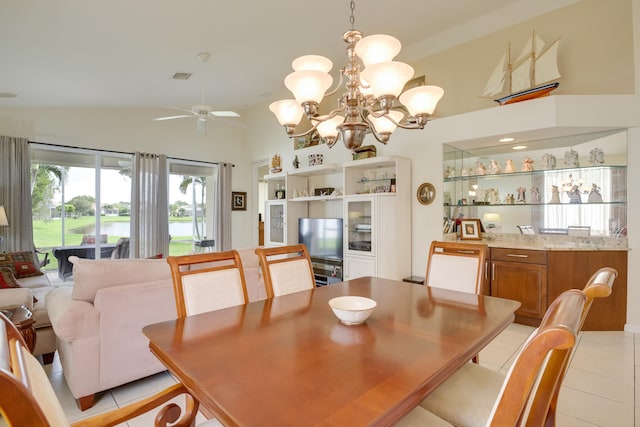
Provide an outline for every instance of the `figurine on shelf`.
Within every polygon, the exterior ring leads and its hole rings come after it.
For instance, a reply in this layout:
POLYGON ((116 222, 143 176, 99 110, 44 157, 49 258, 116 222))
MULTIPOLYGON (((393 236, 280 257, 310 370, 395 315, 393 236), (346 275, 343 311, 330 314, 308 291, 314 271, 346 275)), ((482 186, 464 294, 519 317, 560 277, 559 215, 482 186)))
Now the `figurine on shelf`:
POLYGON ((533 167, 534 160, 529 157, 526 157, 523 161, 522 171, 524 171, 529 172, 534 170, 533 167))
POLYGON ((506 197, 504 202, 506 203, 504 204, 514 204, 515 202, 515 198, 513 194, 509 193, 506 197))
POLYGON ((559 189, 557 185, 552 185, 551 196, 551 198, 549 202, 547 203, 553 204, 557 203, 561 203, 559 195, 559 189))
POLYGON ((578 185, 574 185, 568 192, 567 190, 567 194, 569 198, 569 203, 572 204, 578 204, 582 203, 581 199, 580 190, 578 185))
POLYGON ((510 173, 515 172, 515 168, 511 159, 507 159, 509 160, 506 160, 505 173, 510 173))
POLYGON ((280 155, 277 154, 272 157, 271 162, 271 173, 278 173, 282 171, 281 164, 281 160, 280 155))
POLYGON ((300 168, 299 167, 299 160, 297 155, 295 155, 293 162, 293 167, 296 169, 300 168))
POLYGON ((602 203, 603 201, 602 196, 600 192, 600 188, 597 184, 593 183, 590 192, 588 196, 588 202, 591 203, 602 203))
POLYGON ((517 199, 517 203, 526 203, 526 198, 525 196, 526 192, 526 188, 522 186, 521 186, 516 189, 516 190, 518 194, 517 199))
POLYGON ((485 196, 487 201, 492 205, 501 203, 500 195, 499 194, 499 190, 495 188, 488 188, 490 189, 486 190, 486 194, 485 196))
POLYGON ((596 147, 590 151, 590 163, 593 165, 603 164, 605 160, 604 159, 604 153, 602 149, 596 147))
POLYGON ((455 175, 454 171, 456 170, 454 169, 449 166, 448 166, 444 168, 443 173, 443 178, 448 179, 446 178, 454 177, 455 175))
POLYGON ((485 175, 486 173, 486 168, 482 162, 478 161, 476 163, 475 175, 485 175))
POLYGON ((572 149, 570 151, 566 151, 564 154, 564 164, 568 166, 569 167, 579 167, 579 157, 578 152, 572 149))
POLYGON ((545 169, 555 169, 556 165, 556 158, 553 154, 549 153, 545 153, 542 158, 542 168, 545 169))
POLYGON ((469 173, 467 169, 466 168, 462 168, 461 171, 461 176, 465 177, 470 175, 469 174, 469 173))
POLYGON ((530 189, 531 197, 531 203, 536 204, 541 202, 540 195, 538 187, 534 186, 530 189))
POLYGON ((490 161, 490 166, 489 173, 492 174, 498 174, 502 171, 499 161, 493 159, 491 160, 490 161))

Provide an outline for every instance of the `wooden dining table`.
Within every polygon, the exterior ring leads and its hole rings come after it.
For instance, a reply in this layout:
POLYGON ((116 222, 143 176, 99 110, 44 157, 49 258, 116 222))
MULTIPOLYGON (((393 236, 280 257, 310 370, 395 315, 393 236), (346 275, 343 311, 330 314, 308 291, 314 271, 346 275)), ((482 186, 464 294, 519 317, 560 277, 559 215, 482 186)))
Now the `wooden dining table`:
POLYGON ((150 349, 201 403, 201 411, 228 426, 389 426, 402 418, 435 388, 482 349, 512 322, 519 302, 372 277, 364 277, 270 299, 147 326, 142 331, 150 340, 150 349), (363 325, 348 326, 340 323, 328 305, 329 299, 346 295, 357 295, 374 299, 378 305, 363 325))

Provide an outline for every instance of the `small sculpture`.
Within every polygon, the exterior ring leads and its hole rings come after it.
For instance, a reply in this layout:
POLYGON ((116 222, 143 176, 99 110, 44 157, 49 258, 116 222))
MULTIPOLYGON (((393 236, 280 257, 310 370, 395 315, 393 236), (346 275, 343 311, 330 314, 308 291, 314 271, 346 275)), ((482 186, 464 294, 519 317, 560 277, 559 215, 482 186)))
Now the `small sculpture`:
POLYGON ((520 203, 526 203, 525 194, 527 189, 521 186, 516 189, 516 190, 518 194, 517 198, 517 202, 520 203))
POLYGON ((469 173, 467 169, 466 168, 462 168, 461 171, 461 176, 469 176, 469 173))
POLYGON ((564 154, 564 164, 568 166, 569 167, 579 167, 579 157, 578 152, 572 149, 570 151, 566 151, 564 154))
POLYGON ((495 188, 489 188, 486 192, 486 199, 489 203, 490 204, 499 204, 501 203, 501 199, 499 194, 499 190, 495 188))
POLYGON ((531 199, 530 203, 534 203, 535 204, 540 203, 540 195, 538 187, 533 186, 530 190, 531 195, 531 199))
POLYGON ((567 194, 569 197, 569 203, 572 204, 578 204, 582 203, 581 199, 580 190, 578 185, 574 185, 568 192, 567 190, 567 194))
POLYGON ((505 173, 510 173, 515 172, 515 168, 511 159, 507 159, 509 160, 506 160, 505 173))
POLYGON ((529 172, 534 170, 533 167, 534 160, 529 157, 526 157, 523 161, 522 171, 526 171, 529 172))
POLYGON ((296 170, 297 169, 299 168, 299 160, 297 155, 295 155, 293 162, 293 166, 296 170))
POLYGON ((548 203, 554 204, 552 203, 561 203, 559 195, 559 189, 557 185, 552 185, 551 196, 552 197, 548 203))
POLYGON ((515 198, 513 194, 509 193, 506 197, 504 202, 506 203, 504 204, 514 204, 515 202, 515 198))
POLYGON ((501 173, 501 167, 499 163, 499 161, 493 159, 491 160, 490 161, 490 173, 493 174, 497 174, 501 173))
POLYGON ((602 203, 603 201, 600 191, 600 187, 597 184, 593 183, 592 186, 591 190, 588 197, 588 202, 591 203, 602 203))
POLYGON ((475 175, 485 175, 486 171, 486 168, 482 162, 478 161, 476 163, 475 175))
POLYGON ((278 173, 282 171, 281 164, 281 160, 280 155, 277 154, 272 157, 271 162, 271 173, 278 173))
POLYGON ((545 153, 542 158, 542 168, 545 169, 555 169, 556 165, 556 158, 553 154, 549 153, 545 153))
POLYGON ((605 160, 604 159, 604 153, 602 149, 596 147, 590 151, 590 160, 589 160, 592 165, 603 164, 605 160))
POLYGON ((451 168, 452 167, 448 166, 444 168, 443 173, 443 178, 446 179, 450 177, 451 173, 451 168))

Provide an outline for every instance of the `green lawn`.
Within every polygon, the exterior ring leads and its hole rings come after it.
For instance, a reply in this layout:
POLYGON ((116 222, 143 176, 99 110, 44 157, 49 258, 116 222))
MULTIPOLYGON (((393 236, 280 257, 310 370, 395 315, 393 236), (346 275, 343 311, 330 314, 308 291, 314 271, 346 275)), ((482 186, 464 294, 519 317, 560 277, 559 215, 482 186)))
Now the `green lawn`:
MULTIPOLYGON (((57 270, 57 260, 50 251, 54 247, 62 246, 61 232, 62 228, 62 222, 59 218, 50 220, 33 220, 34 243, 40 251, 49 253, 49 258, 50 262, 45 268, 45 270, 57 270)), ((95 224, 95 217, 89 216, 74 218, 65 218, 65 246, 71 246, 80 245, 84 234, 83 230, 95 224)), ((169 248, 170 255, 181 255, 189 253, 193 251, 193 240, 191 236, 171 236, 169 248)), ((101 223, 118 222, 122 222, 126 223, 130 222, 130 217, 126 216, 101 216, 101 223)), ((191 217, 170 217, 169 222, 191 222, 191 217)), ((123 236, 110 234, 107 238, 107 243, 114 244, 123 236)), ((45 255, 43 254, 39 256, 43 259, 45 255)))

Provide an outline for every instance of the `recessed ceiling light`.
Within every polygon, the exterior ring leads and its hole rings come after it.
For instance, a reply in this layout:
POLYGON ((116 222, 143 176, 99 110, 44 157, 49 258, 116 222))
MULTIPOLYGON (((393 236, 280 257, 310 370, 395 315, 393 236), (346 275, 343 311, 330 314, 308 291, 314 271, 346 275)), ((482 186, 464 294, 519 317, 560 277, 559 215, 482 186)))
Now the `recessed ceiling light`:
POLYGON ((516 139, 512 137, 507 137, 499 139, 499 142, 512 142, 516 139))
POLYGON ((523 145, 519 145, 517 146, 513 146, 512 149, 515 150, 520 150, 525 149, 528 147, 523 145))
POLYGON ((0 98, 13 98, 17 97, 17 94, 13 93, 4 92, 0 92, 0 98))

